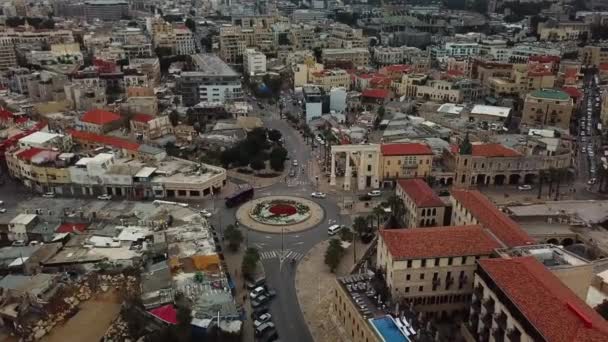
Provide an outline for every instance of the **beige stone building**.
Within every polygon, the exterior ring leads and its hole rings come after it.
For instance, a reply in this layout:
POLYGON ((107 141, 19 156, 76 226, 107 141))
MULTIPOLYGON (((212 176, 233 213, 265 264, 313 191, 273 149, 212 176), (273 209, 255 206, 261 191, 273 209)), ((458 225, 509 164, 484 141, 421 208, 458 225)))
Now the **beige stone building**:
POLYGON ((288 37, 292 47, 296 50, 306 50, 314 48, 315 44, 316 45, 314 28, 307 26, 302 26, 298 27, 292 27, 288 34, 288 37))
POLYGON ((474 293, 469 312, 469 321, 462 326, 463 337, 470 342, 479 341, 608 341, 608 323, 565 285, 541 263, 532 256, 509 259, 490 259, 480 260, 474 279, 474 293))
POLYGON ((541 41, 555 41, 578 40, 586 33, 590 38, 591 33, 589 24, 584 22, 561 21, 557 22, 539 22, 537 32, 541 41))
POLYGON ((521 123, 536 127, 551 126, 559 127, 565 129, 569 129, 571 116, 574 108, 573 99, 566 93, 562 91, 553 89, 541 89, 528 94, 525 99, 521 123))
POLYGON ((393 144, 382 144, 381 147, 382 158, 381 163, 381 172, 383 184, 391 183, 395 180, 401 178, 409 178, 426 177, 431 174, 433 161, 433 153, 428 145, 420 143, 395 143, 393 144))
POLYGON ((351 78, 347 71, 342 69, 330 69, 326 70, 323 70, 310 73, 309 83, 320 87, 327 91, 331 90, 332 88, 339 87, 346 88, 344 89, 349 90, 351 85, 351 78))
POLYGON ((543 65, 525 64, 514 64, 512 70, 508 77, 491 77, 487 79, 486 83, 492 95, 499 96, 520 95, 533 90, 537 90, 547 88, 553 88, 556 80, 556 76, 554 72, 543 65))
POLYGON ((292 69, 293 75, 294 88, 301 87, 305 85, 309 84, 309 78, 312 73, 319 72, 323 72, 323 64, 317 63, 316 62, 313 57, 305 59, 304 63, 295 65, 292 69))
POLYGON ((446 205, 422 179, 402 179, 397 182, 395 193, 404 203, 405 211, 405 216, 404 218, 405 226, 409 228, 443 226, 445 214, 446 205))
POLYGON ((139 141, 147 142, 151 140, 156 139, 168 134, 172 134, 172 126, 168 116, 161 116, 157 117, 145 114, 135 114, 130 121, 131 132, 135 137, 139 141))
POLYGON ((386 283, 393 299, 413 303, 416 311, 430 313, 443 316, 464 311, 473 291, 473 280, 477 261, 489 257, 495 249, 501 246, 488 231, 479 226, 449 226, 443 227, 384 230, 380 231, 377 250, 377 266, 385 275, 386 283))
POLYGON ((583 65, 586 65, 598 67, 602 64, 608 63, 608 47, 602 46, 593 46, 589 45, 582 48, 582 61, 583 65))
POLYGON ((353 67, 366 66, 370 63, 370 54, 367 48, 352 48, 348 49, 344 48, 336 48, 334 49, 322 49, 322 60, 324 65, 333 64, 346 63, 351 62, 353 67))
POLYGON ((246 42, 242 39, 240 27, 232 26, 229 26, 220 28, 219 37, 219 54, 220 58, 228 64, 238 64, 238 58, 243 55, 244 51, 247 46, 246 42))
POLYGON ((531 139, 530 146, 523 151, 518 151, 497 143, 473 143, 469 154, 462 153, 457 146, 453 151, 445 151, 443 160, 450 170, 454 171, 453 178, 439 179, 439 183, 452 184, 465 187, 475 185, 479 186, 488 185, 523 184, 536 183, 541 170, 558 169, 565 169, 571 166, 571 152, 569 148, 558 144, 553 151, 548 151, 540 145, 535 144, 531 139))
POLYGON ((427 83, 428 75, 424 74, 403 74, 400 82, 393 83, 392 87, 396 92, 397 95, 402 96, 404 95, 408 97, 416 97, 418 93, 418 86, 421 86, 427 83))
POLYGON ((350 27, 351 26, 343 24, 337 23, 329 29, 329 34, 327 48, 338 49, 367 48, 367 44, 367 40, 363 35, 363 30, 350 27))

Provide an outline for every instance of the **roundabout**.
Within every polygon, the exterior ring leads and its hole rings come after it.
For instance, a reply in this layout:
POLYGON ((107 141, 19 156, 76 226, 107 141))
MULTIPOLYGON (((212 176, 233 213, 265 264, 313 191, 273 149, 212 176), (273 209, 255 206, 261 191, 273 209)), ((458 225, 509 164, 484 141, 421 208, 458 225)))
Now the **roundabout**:
POLYGON ((267 233, 281 233, 282 231, 295 232, 307 230, 317 225, 322 222, 324 216, 324 212, 320 205, 311 200, 299 197, 289 196, 268 196, 255 199, 244 204, 237 210, 236 215, 237 221, 241 224, 251 229, 267 233))

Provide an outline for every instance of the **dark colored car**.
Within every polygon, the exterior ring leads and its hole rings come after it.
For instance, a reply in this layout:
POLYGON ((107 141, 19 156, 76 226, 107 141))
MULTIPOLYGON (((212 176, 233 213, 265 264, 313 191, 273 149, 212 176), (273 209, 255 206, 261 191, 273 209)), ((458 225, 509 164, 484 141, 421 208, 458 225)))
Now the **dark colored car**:
POLYGON ((264 314, 269 312, 269 311, 268 307, 257 307, 259 308, 254 308, 252 313, 251 316, 252 319, 256 319, 260 316, 264 314))

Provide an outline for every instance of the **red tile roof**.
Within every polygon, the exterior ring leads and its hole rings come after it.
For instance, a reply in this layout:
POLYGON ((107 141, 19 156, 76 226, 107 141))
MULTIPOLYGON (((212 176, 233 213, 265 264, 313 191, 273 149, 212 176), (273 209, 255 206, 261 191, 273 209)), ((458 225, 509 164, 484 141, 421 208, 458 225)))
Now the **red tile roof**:
POLYGON ((364 97, 379 99, 385 99, 389 96, 390 92, 388 90, 384 89, 365 89, 362 94, 363 98, 364 97))
POLYGON ((393 258, 397 260, 457 256, 489 255, 497 248, 502 247, 489 233, 480 226, 476 225, 468 226, 453 226, 424 228, 380 230, 380 235, 393 258))
POLYGON ((476 190, 452 189, 451 196, 470 212, 472 216, 476 218, 478 222, 488 229, 499 239, 509 247, 521 246, 534 243, 534 240, 514 221, 502 212, 482 194, 476 190))
POLYGON ((8 120, 13 118, 13 113, 9 111, 4 109, 0 109, 0 119, 3 119, 8 120))
POLYGON ((581 91, 574 87, 563 87, 561 90, 568 94, 570 97, 574 98, 578 98, 582 97, 583 93, 582 95, 581 91))
POLYGON ((491 143, 487 144, 476 144, 472 145, 472 156, 495 157, 515 157, 520 155, 520 153, 516 151, 501 144, 495 143, 491 143))
POLYGON ((387 156, 417 155, 432 155, 433 153, 431 149, 428 145, 420 143, 396 143, 392 144, 381 144, 381 151, 382 155, 387 156))
POLYGON ((137 151, 139 149, 140 145, 134 142, 124 139, 110 136, 100 135, 94 133, 82 131, 72 130, 67 131, 73 138, 95 143, 124 149, 133 151, 137 151))
POLYGON ((385 71, 391 73, 401 72, 404 73, 410 72, 412 68, 411 65, 405 64, 397 64, 395 65, 390 65, 385 67, 381 69, 381 71, 385 71))
POLYGON ((446 205, 435 193, 428 185, 426 182, 421 179, 398 179, 398 185, 419 208, 436 207, 442 207, 446 205))
POLYGON ((177 324, 177 312, 173 305, 174 304, 167 304, 167 305, 155 308, 149 311, 149 313, 165 322, 172 324, 177 324))
POLYGON ((80 232, 84 232, 88 226, 88 224, 84 223, 63 223, 57 228, 56 233, 69 233, 77 231, 80 232))
POLYGON ((30 148, 26 150, 24 150, 16 154, 17 158, 24 160, 31 161, 32 158, 38 154, 43 151, 45 151, 45 149, 37 148, 30 148))
POLYGON ((559 56, 541 55, 543 56, 530 56, 528 59, 529 62, 536 62, 545 63, 554 62, 558 62, 560 61, 560 57, 559 56))
POLYGON ((89 111, 84 114, 80 121, 89 123, 93 124, 102 125, 110 123, 115 121, 120 120, 121 116, 115 113, 98 109, 94 109, 89 111))
POLYGON ((480 266, 485 272, 515 305, 518 309, 544 338, 545 341, 560 342, 584 341, 588 342, 599 341, 608 341, 608 323, 556 277, 533 256, 510 259, 483 259, 479 261, 480 266))
POLYGON ((151 115, 145 114, 137 114, 133 116, 131 120, 134 121, 145 123, 146 123, 154 119, 155 117, 151 115))

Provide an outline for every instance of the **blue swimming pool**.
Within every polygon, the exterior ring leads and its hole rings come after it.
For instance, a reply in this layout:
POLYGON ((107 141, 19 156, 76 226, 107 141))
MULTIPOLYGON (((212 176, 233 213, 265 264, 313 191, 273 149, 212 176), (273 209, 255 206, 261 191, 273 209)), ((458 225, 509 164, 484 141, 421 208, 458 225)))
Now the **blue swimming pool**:
POLYGON ((370 321, 378 332, 381 335, 385 342, 409 342, 409 340, 398 328, 393 320, 390 316, 385 316, 379 318, 371 319, 370 321))

